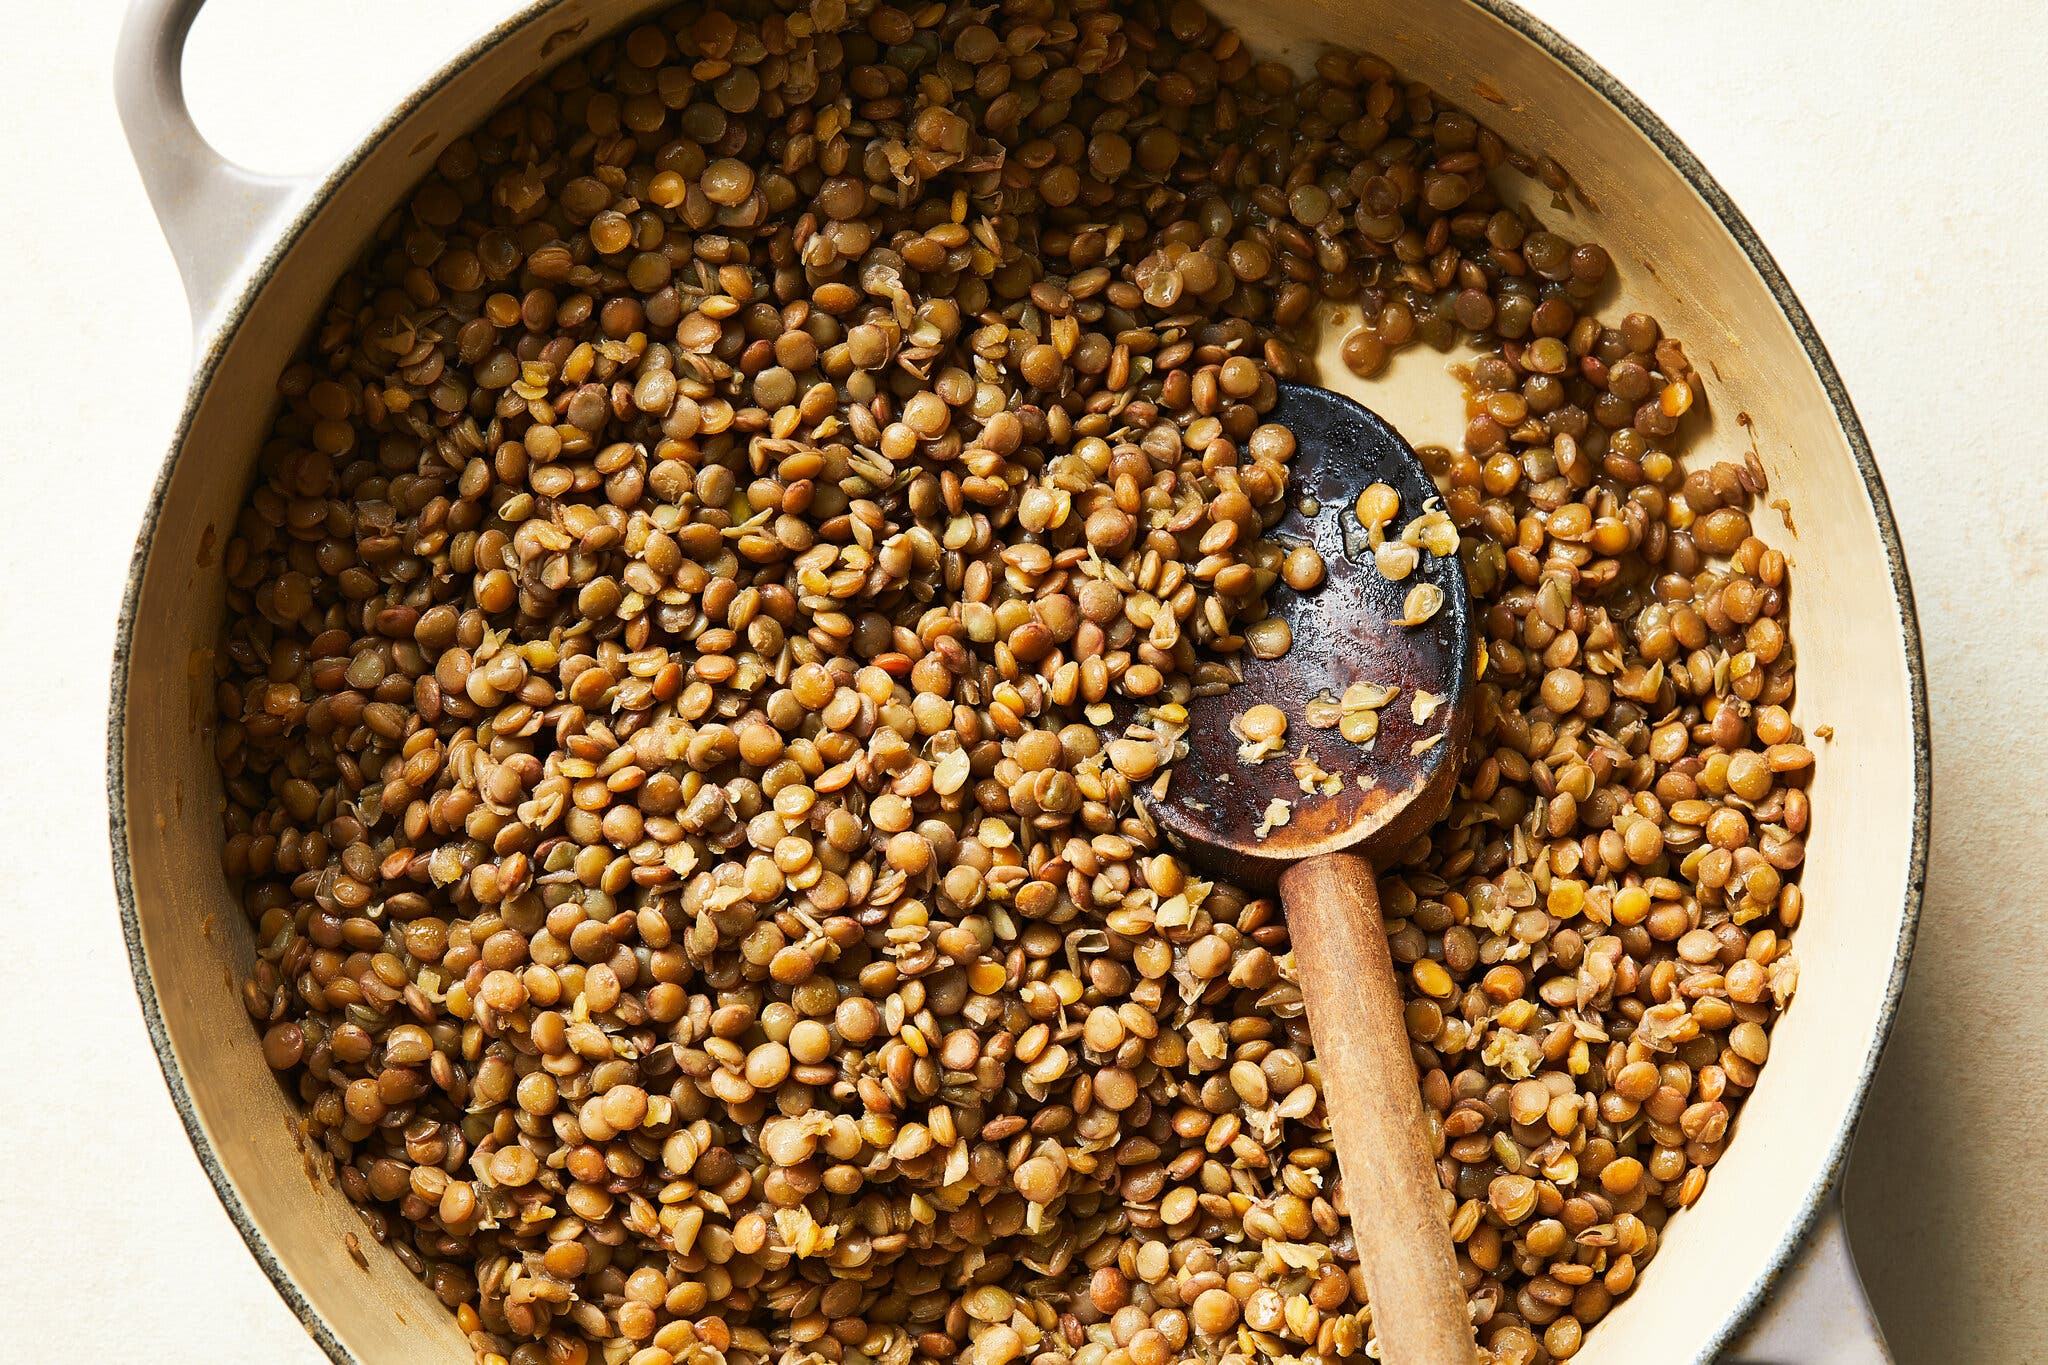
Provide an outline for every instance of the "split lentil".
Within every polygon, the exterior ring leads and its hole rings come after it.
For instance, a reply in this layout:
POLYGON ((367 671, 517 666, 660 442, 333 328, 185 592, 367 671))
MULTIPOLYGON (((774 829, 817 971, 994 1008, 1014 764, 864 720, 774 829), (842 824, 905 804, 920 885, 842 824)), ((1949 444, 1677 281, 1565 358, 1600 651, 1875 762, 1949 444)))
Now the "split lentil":
MULTIPOLYGON (((1504 199, 1499 176, 1561 177, 1371 55, 1324 54, 1306 79, 1255 56, 1190 0, 1095 7, 752 3, 673 10, 564 64, 447 149, 344 281, 280 387, 284 404, 226 556, 229 614, 216 680, 225 849, 259 952, 243 993, 266 1059, 304 1104, 304 1136, 379 1240, 451 1307, 485 1365, 959 1361, 1097 1365, 1359 1356, 1371 1334, 1285 931, 1274 901, 1204 879, 1162 848, 1132 794, 1168 757, 1144 735, 1103 744, 1084 718, 1115 692, 1164 711, 1288 645, 1267 592, 1319 586, 1325 566, 1264 536, 1284 505, 1292 435, 1266 420, 1277 378, 1308 377, 1318 300, 1359 311, 1342 360, 1370 376, 1403 346, 1476 342, 1462 448, 1424 451, 1443 503, 1387 539, 1397 509, 1369 489, 1356 510, 1390 579, 1430 552, 1464 555, 1484 651, 1473 741, 1449 818, 1382 879, 1385 913, 1481 1343, 1506 1365, 1568 1358, 1653 1255, 1669 1214, 1699 1198, 1792 986, 1812 754, 1793 720, 1786 559, 1752 534, 1753 468, 1679 460, 1700 380, 1650 317, 1594 314, 1612 263, 1504 199)), ((1393 693, 1367 688, 1310 717, 1364 744, 1393 693)))

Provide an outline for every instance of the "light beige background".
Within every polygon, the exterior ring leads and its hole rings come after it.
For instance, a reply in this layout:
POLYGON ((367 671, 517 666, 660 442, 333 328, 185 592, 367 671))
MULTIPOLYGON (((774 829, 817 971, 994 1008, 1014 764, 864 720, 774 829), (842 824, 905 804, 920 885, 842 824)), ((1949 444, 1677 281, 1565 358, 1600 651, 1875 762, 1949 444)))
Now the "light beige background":
MULTIPOLYGON (((2031 692, 2048 676, 2048 458, 2039 435, 2048 354, 2045 27, 2032 0, 1907 5, 1903 0, 1722 0, 1684 7, 1534 0, 1529 6, 1615 72, 1685 138, 1757 224, 1831 346, 1873 438, 1908 545, 1926 637, 1937 758, 1935 847, 1916 971, 1848 1182, 1854 1235, 1877 1306, 1904 1365, 2048 1362, 2047 1199, 2048 917, 2041 874, 2048 730, 2031 692)), ((111 632, 134 530, 184 388, 188 328, 181 291, 118 132, 108 78, 120 0, 0 1, 0 109, 0 788, 0 1098, 0 1358, 315 1365, 319 1357, 243 1250, 187 1148, 147 1046, 115 923, 100 781, 111 632)), ((510 4, 507 0, 215 0, 203 17, 188 68, 202 122, 233 155, 269 170, 308 170, 339 154, 378 113, 510 4)))

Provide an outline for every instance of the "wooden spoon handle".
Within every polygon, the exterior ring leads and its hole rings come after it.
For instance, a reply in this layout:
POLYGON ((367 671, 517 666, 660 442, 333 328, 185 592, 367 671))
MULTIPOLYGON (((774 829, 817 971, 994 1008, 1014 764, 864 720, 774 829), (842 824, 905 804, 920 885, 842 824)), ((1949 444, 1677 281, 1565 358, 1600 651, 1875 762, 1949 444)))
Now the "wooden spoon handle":
POLYGON ((1280 879, 1299 979, 1314 1039, 1347 1203, 1378 1337, 1386 1365, 1471 1365, 1476 1357, 1475 1337, 1457 1267, 1404 1018, 1404 1008, 1384 932, 1374 870, 1366 858, 1335 852, 1294 864, 1280 879))

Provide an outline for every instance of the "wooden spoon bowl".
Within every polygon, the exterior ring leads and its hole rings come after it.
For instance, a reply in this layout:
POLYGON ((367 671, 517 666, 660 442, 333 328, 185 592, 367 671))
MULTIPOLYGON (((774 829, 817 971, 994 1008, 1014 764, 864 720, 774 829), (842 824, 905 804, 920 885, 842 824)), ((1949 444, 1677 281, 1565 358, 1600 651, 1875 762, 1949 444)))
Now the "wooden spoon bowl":
MULTIPOLYGON (((1196 850, 1205 867, 1240 882, 1270 889, 1292 863, 1366 843, 1390 853, 1426 830, 1448 805, 1471 720, 1462 703, 1474 672, 1469 594, 1460 557, 1421 552, 1414 570, 1398 581, 1381 574, 1354 506, 1364 488, 1382 482, 1398 493, 1400 511, 1384 531, 1390 541, 1439 498, 1415 451, 1385 420, 1349 398, 1313 386, 1285 383, 1269 419, 1291 429, 1297 441, 1288 512, 1268 533, 1282 543, 1311 545, 1327 566, 1323 584, 1302 593, 1277 585, 1269 602, 1293 632, 1290 650, 1273 661, 1242 654, 1243 682, 1224 693, 1187 702, 1186 751, 1163 798, 1147 805, 1171 841, 1196 850), (1321 696, 1337 698, 1358 681, 1399 689, 1378 714, 1378 735, 1366 749, 1310 722, 1309 703, 1321 696), (1260 764, 1241 762, 1238 719, 1261 702, 1277 706, 1287 718, 1286 750, 1260 764), (1305 794, 1290 762, 1306 747, 1322 768, 1344 780, 1333 795, 1305 794), (1412 590, 1426 583, 1442 593, 1441 608, 1421 626, 1398 625, 1412 590), (1289 822, 1261 836, 1257 831, 1274 799, 1290 802, 1289 822), (1424 693, 1442 700, 1426 720, 1418 720, 1413 700, 1424 693)), ((1137 719, 1143 708, 1125 698, 1114 705, 1116 733, 1137 719)))

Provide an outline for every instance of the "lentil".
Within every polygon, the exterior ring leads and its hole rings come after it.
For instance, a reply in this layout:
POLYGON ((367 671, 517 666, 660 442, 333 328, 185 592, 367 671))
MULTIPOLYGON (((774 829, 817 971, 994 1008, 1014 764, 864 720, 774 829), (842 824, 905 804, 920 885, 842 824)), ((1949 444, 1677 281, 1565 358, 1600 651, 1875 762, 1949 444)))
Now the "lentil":
MULTIPOLYGON (((1354 509, 1388 578, 1407 578, 1423 553, 1464 555, 1483 660, 1474 735, 1450 817, 1384 878, 1384 905, 1482 1340, 1498 1360, 1566 1359, 1652 1255, 1668 1215, 1698 1199, 1791 991, 1813 754, 1795 722, 1785 559, 1754 536, 1748 466, 1683 464, 1688 413, 1709 398, 1680 345, 1640 313, 1607 324, 1588 311, 1613 263, 1505 204, 1492 176, 1546 170, 1373 56, 1325 53, 1307 80, 1260 61, 1188 0, 1074 12, 817 1, 804 10, 680 7, 568 61, 448 150, 337 291, 298 362, 226 558, 229 621, 218 657, 216 749, 228 798, 223 853, 260 951, 243 996, 317 1159, 495 1363, 823 1360, 1157 1362, 1235 1353, 1358 1355, 1370 1330, 1278 907, 1181 864, 1131 798, 1172 759, 1169 710, 1289 643, 1264 594, 1323 582, 1315 551, 1270 544, 1295 444, 1266 414, 1277 376, 1308 374, 1317 294, 1359 306, 1342 362, 1369 377, 1405 345, 1476 342, 1465 448, 1422 452, 1442 496, 1392 539, 1393 490, 1365 489, 1354 509), (1080 717, 1117 692, 1154 717, 1106 745, 1080 717)), ((1310 716, 1365 744, 1393 693, 1369 687, 1310 716)), ((1278 745, 1281 724, 1251 711, 1245 738, 1278 745)))

